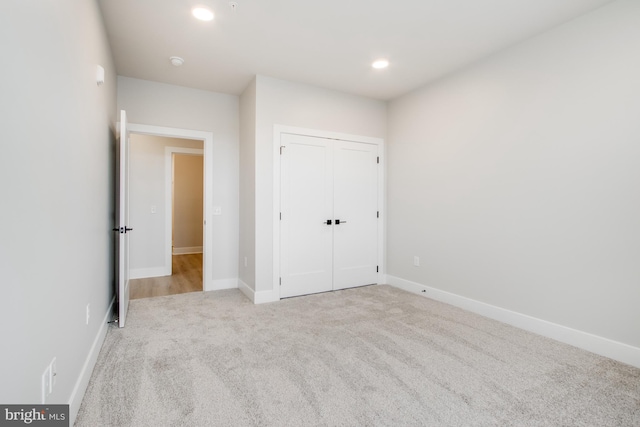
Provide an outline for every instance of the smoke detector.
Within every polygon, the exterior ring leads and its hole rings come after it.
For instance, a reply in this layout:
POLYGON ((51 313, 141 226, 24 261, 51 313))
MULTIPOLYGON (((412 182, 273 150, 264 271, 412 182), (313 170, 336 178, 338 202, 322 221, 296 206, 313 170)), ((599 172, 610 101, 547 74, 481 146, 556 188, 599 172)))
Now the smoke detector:
POLYGON ((180 57, 176 56, 172 56, 168 59, 170 59, 171 63, 173 66, 178 67, 182 66, 184 62, 184 59, 180 57))

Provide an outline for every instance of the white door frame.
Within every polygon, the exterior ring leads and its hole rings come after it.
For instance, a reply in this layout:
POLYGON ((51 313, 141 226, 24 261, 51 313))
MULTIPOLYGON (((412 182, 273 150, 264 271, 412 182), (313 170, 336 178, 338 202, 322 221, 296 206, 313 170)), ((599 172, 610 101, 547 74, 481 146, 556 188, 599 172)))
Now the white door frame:
POLYGON ((287 133, 315 137, 365 143, 378 145, 378 150, 380 161, 380 167, 378 177, 378 207, 380 214, 380 219, 378 223, 378 283, 383 283, 386 269, 384 264, 385 256, 386 217, 385 178, 385 148, 383 139, 371 137, 312 129, 280 125, 275 124, 274 128, 273 141, 273 156, 274 162, 273 177, 273 281, 272 294, 270 300, 280 300, 280 211, 281 207, 280 182, 281 163, 280 158, 281 135, 287 133))
MULTIPOLYGON (((203 141, 204 145, 204 180, 203 227, 204 231, 203 248, 203 291, 214 290, 212 275, 212 260, 207 251, 212 250, 213 235, 211 215, 213 211, 212 179, 213 175, 213 133, 210 132, 157 126, 129 123, 129 129, 131 133, 186 139, 199 140, 203 141)), ((171 253, 171 234, 165 240, 165 245, 168 241, 168 249, 165 253, 171 253)), ((171 255, 165 261, 171 269, 171 255)), ((171 226, 170 207, 168 212, 169 222, 169 231, 171 226)))
MULTIPOLYGON (((173 153, 192 155, 204 155, 204 150, 191 148, 179 147, 171 147, 167 146, 165 149, 165 275, 172 275, 172 257, 173 253, 172 249, 173 219, 173 211, 172 207, 173 195, 173 187, 172 183, 173 171, 173 153)), ((204 234, 203 236, 203 264, 204 262, 204 234)), ((203 187, 203 203, 205 198, 204 185, 203 187)), ((203 218, 206 218, 206 209, 203 213, 203 218)), ((203 178, 206 186, 206 174, 203 178)), ((205 229, 203 224, 203 234, 205 229)))

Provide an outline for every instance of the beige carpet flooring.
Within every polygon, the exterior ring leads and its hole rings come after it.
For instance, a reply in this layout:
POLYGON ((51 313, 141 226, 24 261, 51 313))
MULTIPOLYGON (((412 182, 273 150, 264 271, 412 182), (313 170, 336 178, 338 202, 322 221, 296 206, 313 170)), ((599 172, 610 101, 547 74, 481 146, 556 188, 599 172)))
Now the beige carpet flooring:
POLYGON ((438 302, 386 286, 368 287, 289 299, 269 304, 253 305, 238 290, 186 294, 131 301, 127 328, 109 330, 77 419, 76 426, 494 426, 640 426, 640 370, 438 302))

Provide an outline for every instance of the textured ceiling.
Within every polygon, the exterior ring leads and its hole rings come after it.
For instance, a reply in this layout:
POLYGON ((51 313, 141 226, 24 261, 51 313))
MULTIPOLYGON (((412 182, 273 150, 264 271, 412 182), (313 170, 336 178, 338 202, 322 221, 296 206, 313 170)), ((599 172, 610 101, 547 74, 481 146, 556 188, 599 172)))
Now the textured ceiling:
POLYGON ((608 0, 411 0, 404 1, 378 0, 237 0, 238 6, 234 13, 227 0, 99 0, 119 75, 232 94, 240 94, 256 74, 294 81, 384 100, 399 96, 490 54, 529 38, 612 1, 608 0), (196 21, 190 14, 192 6, 202 2, 211 4, 217 17, 211 22, 196 21), (373 70, 369 64, 378 57, 386 57, 392 63, 387 70, 373 70), (185 58, 184 66, 177 68, 170 65, 169 56, 185 58))

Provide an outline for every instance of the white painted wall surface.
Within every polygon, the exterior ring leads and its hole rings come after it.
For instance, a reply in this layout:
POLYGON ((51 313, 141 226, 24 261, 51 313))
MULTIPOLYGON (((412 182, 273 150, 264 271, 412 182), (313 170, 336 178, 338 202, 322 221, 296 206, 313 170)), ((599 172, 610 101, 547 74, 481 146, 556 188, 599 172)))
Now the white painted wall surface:
POLYGON ((239 169, 238 155, 239 151, 239 96, 229 95, 118 76, 118 109, 126 109, 130 123, 213 132, 213 174, 210 184, 213 189, 213 206, 220 206, 222 215, 212 216, 213 238, 213 247, 208 256, 212 256, 213 264, 211 279, 221 281, 235 281, 238 277, 239 169))
POLYGON ((255 247, 256 254, 255 277, 255 291, 268 291, 272 289, 273 269, 273 140, 274 124, 283 125, 373 137, 386 138, 386 103, 379 101, 312 86, 284 81, 263 76, 257 76, 256 100, 255 185, 255 247))
POLYGON ((389 108, 388 169, 388 274, 640 348, 640 191, 640 119, 640 1, 618 1, 503 52, 447 78, 392 102, 389 108), (420 256, 420 267, 413 267, 413 256, 420 256))
POLYGON ((239 261, 239 275, 240 285, 245 285, 255 290, 255 168, 256 116, 256 80, 254 79, 240 97, 240 143, 239 152, 240 174, 240 194, 239 261), (247 262, 245 267, 245 257, 247 262))
POLYGON ((130 265, 132 277, 147 277, 145 272, 162 271, 169 267, 165 265, 167 249, 165 245, 166 234, 165 167, 165 147, 179 147, 203 149, 203 141, 175 138, 161 137, 132 133, 130 137, 130 226, 134 229, 130 237, 130 265), (150 212, 153 205, 156 213, 150 212))
POLYGON ((92 355, 97 355, 104 336, 108 310, 114 293, 113 255, 115 139, 116 89, 115 68, 96 1, 66 0, 51 2, 3 0, 0 16, 0 35, 4 55, 11 60, 0 71, 0 103, 2 154, 0 158, 0 176, 3 182, 0 215, 3 231, 0 240, 0 269, 2 273, 0 323, 2 350, 0 354, 0 403, 39 403, 41 399, 41 375, 55 356, 58 371, 55 387, 47 403, 71 404, 71 417, 73 422, 93 366, 92 355), (100 87, 96 82, 97 65, 104 67, 106 82, 100 87), (90 307, 89 325, 85 324, 87 303, 90 307))

